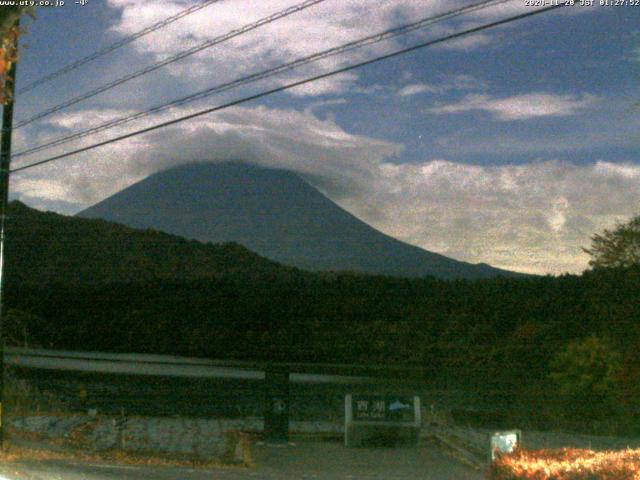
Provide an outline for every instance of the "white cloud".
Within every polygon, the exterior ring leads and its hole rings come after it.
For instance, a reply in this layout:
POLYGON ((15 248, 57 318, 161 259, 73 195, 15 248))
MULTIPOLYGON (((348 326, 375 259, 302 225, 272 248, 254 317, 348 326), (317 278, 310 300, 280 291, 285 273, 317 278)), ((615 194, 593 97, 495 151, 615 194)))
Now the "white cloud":
POLYGON ((492 35, 485 33, 477 33, 475 34, 461 37, 454 40, 443 43, 438 47, 440 48, 452 50, 463 50, 468 51, 480 48, 488 45, 492 43, 494 38, 492 35))
POLYGON ((632 180, 640 178, 640 169, 638 169, 636 165, 620 164, 615 164, 599 161, 595 165, 595 170, 604 177, 615 178, 620 177, 632 180))
POLYGON ((400 89, 397 93, 398 96, 411 96, 423 93, 435 93, 439 91, 439 88, 428 84, 422 83, 414 83, 405 86, 400 89))
MULTIPOLYGON (((636 214, 640 206, 640 165, 601 161, 586 165, 552 161, 521 165, 491 166, 466 165, 444 160, 429 160, 419 164, 395 165, 388 160, 401 151, 400 145, 347 133, 331 119, 319 120, 310 109, 303 112, 262 107, 237 107, 99 149, 73 159, 67 159, 14 175, 11 186, 18 196, 31 205, 70 212, 90 205, 159 170, 196 160, 216 162, 241 159, 262 165, 291 169, 304 174, 332 199, 373 226, 404 241, 463 260, 487 263, 501 267, 538 273, 578 272, 587 267, 587 258, 579 247, 588 245, 590 235, 636 214)), ((84 118, 100 118, 101 112, 73 113, 59 121, 71 125, 82 123, 84 118)), ((184 109, 165 114, 164 119, 191 111, 184 109)), ((141 126, 153 123, 147 118, 141 126)))
MULTIPOLYGON (((346 99, 342 98, 335 98, 337 99, 323 100, 313 102, 306 106, 304 112, 308 114, 312 114, 318 110, 324 108, 339 105, 344 105, 350 103, 346 99)), ((329 112, 329 115, 332 115, 332 112, 329 112)))
MULTIPOLYGON (((171 75, 175 81, 182 82, 192 88, 196 85, 229 80, 244 74, 257 71, 417 20, 452 10, 452 2, 445 0, 381 0, 372 5, 361 0, 342 0, 325 2, 293 14, 201 52, 164 69, 159 75, 171 75)), ((287 0, 254 1, 250 0, 235 0, 215 3, 193 15, 187 16, 159 31, 139 39, 131 45, 139 55, 157 60, 245 26, 298 3, 287 0)), ((128 0, 108 0, 109 5, 120 12, 119 19, 111 28, 119 35, 130 35, 183 9, 189 2, 174 0, 159 2, 139 2, 128 0)), ((413 39, 433 38, 478 25, 489 20, 532 9, 521 6, 493 5, 486 9, 435 24, 410 34, 413 39)), ((361 60, 406 44, 407 36, 349 52, 306 68, 305 73, 314 74, 361 60)), ((358 73, 354 72, 340 81, 329 79, 324 81, 324 88, 316 87, 300 88, 290 93, 308 95, 340 94, 355 86, 359 77, 358 73)), ((439 45, 439 48, 470 50, 488 45, 494 38, 493 33, 483 32, 439 45)), ((458 1, 454 7, 463 6, 458 1)))
POLYGON ((570 206, 570 204, 567 199, 563 196, 558 196, 553 203, 551 212, 548 217, 548 223, 555 234, 560 233, 565 225, 567 220, 566 213, 570 206))
MULTIPOLYGON (((539 10, 544 7, 533 7, 522 1, 506 2, 496 5, 490 8, 478 10, 474 15, 477 18, 484 20, 495 20, 501 18, 532 12, 534 10, 539 10)), ((577 15, 591 12, 598 8, 597 6, 589 7, 580 6, 577 1, 575 7, 564 7, 553 10, 553 12, 546 15, 577 15)), ((600 10, 604 10, 605 8, 600 7, 600 10)), ((543 12, 541 15, 545 15, 543 12)))
POLYGON ((488 84, 484 80, 478 79, 471 75, 467 74, 458 74, 447 78, 446 86, 450 89, 463 90, 484 90, 488 88, 488 84))
POLYGON ((81 115, 66 112, 58 116, 52 121, 50 116, 43 121, 48 125, 71 130, 83 130, 89 125, 98 125, 137 113, 135 110, 127 110, 112 108, 110 109, 87 109, 83 110, 81 115))
POLYGON ((401 96, 410 96, 424 93, 443 94, 452 91, 480 91, 488 89, 488 84, 484 81, 467 74, 458 74, 456 75, 447 75, 434 84, 430 84, 422 82, 415 82, 404 85, 397 90, 396 95, 401 96))
MULTIPOLYGON (((225 81, 240 75, 270 67, 357 39, 447 9, 447 2, 443 0, 424 1, 420 0, 381 0, 374 7, 360 0, 342 0, 322 3, 293 14, 201 52, 170 67, 166 71, 180 81, 188 82, 191 88, 195 82, 225 81)), ((299 3, 288 0, 253 1, 249 0, 236 0, 216 3, 199 12, 185 17, 158 32, 144 37, 132 44, 139 54, 152 57, 156 60, 249 24, 299 3)), ((121 11, 120 19, 111 29, 119 34, 129 35, 184 8, 185 2, 171 1, 138 3, 127 0, 109 0, 109 5, 121 11)), ((353 51, 319 63, 305 69, 305 73, 315 73, 356 61, 399 45, 395 39, 366 49, 353 51)), ((359 75, 351 73, 340 79, 327 79, 322 84, 299 88, 291 93, 300 95, 318 95, 343 92, 357 81, 359 75)))
POLYGON ((365 202, 359 197, 349 198, 343 205, 378 228, 410 243, 457 258, 475 262, 480 261, 505 268, 540 273, 580 272, 586 268, 588 259, 580 247, 589 245, 591 235, 615 224, 616 220, 625 220, 640 211, 640 164, 616 165, 602 161, 595 164, 579 165, 556 161, 522 165, 492 166, 465 165, 441 160, 435 160, 416 165, 381 164, 365 202))
POLYGON ((484 111, 493 115, 495 119, 502 121, 522 120, 540 117, 557 117, 570 116, 587 107, 591 106, 597 101, 597 97, 590 95, 577 96, 573 95, 562 95, 542 93, 530 93, 504 98, 496 98, 483 94, 474 94, 468 95, 458 102, 432 107, 426 110, 431 113, 442 114, 452 114, 471 111, 484 111))
MULTIPOLYGON (((317 165, 322 165, 321 174, 331 178, 340 178, 344 173, 346 182, 350 177, 347 173, 351 169, 362 169, 361 160, 365 158, 373 164, 379 163, 383 158, 397 154, 402 148, 392 143, 347 133, 331 119, 319 120, 310 108, 303 112, 258 107, 236 107, 144 135, 121 141, 76 157, 62 160, 26 171, 14 177, 12 187, 26 201, 37 201, 39 206, 48 201, 62 201, 82 207, 94 203, 157 171, 179 164, 202 160, 221 161, 244 159, 261 164, 295 169, 301 173, 318 174, 317 165)), ((50 121, 53 126, 61 128, 65 125, 90 125, 89 120, 101 117, 100 111, 90 110, 66 114, 50 121)), ((135 123, 137 129, 194 112, 195 108, 177 108, 161 115, 143 119, 135 123)), ((128 125, 77 142, 72 146, 79 148, 130 130, 132 126, 128 125)), ((69 144, 47 151, 47 156, 69 151, 69 144)), ((13 164, 18 167, 39 157, 22 157, 13 164)))
POLYGON ((351 94, 370 95, 375 95, 381 97, 387 94, 389 87, 384 85, 378 84, 373 84, 366 87, 357 86, 351 89, 350 92, 351 94))
MULTIPOLYGON (((535 10, 542 9, 526 5, 525 1, 513 1, 502 3, 479 9, 474 12, 464 16, 455 28, 446 27, 442 33, 445 34, 452 34, 460 31, 467 30, 486 23, 503 19, 522 14, 531 13, 535 10)), ((458 38, 438 45, 436 48, 450 50, 460 50, 469 51, 495 44, 498 44, 497 40, 505 28, 517 28, 520 22, 516 22, 509 26, 503 25, 494 31, 488 30, 458 38)), ((589 12, 593 9, 587 8, 560 8, 549 14, 565 14, 572 15, 589 12)))
POLYGON ((22 198, 36 199, 40 202, 66 202, 69 197, 69 192, 62 182, 53 181, 49 178, 36 176, 29 176, 25 177, 17 177, 16 181, 17 183, 16 189, 22 198))
MULTIPOLYGON (((339 94, 346 91, 352 85, 357 81, 358 77, 355 73, 344 73, 312 82, 303 84, 293 88, 288 92, 295 96, 301 97, 310 96, 317 96, 331 94, 339 94)), ((302 78, 289 80, 291 81, 302 80, 302 78)))

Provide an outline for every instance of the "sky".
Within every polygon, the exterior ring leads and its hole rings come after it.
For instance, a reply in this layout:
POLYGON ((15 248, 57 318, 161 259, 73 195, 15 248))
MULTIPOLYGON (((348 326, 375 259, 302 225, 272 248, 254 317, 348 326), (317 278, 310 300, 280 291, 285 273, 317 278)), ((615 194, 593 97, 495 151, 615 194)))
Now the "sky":
MULTIPOLYGON (((588 268, 588 257, 582 250, 594 234, 640 214, 640 5, 565 7, 420 50, 31 169, 13 174, 10 195, 36 208, 67 214, 75 213, 156 172, 182 163, 239 160, 297 171, 332 200, 377 229, 406 242, 456 259, 537 274, 579 273, 588 268)), ((14 154, 53 139, 372 34, 474 3, 467 0, 326 0, 14 130, 14 154)), ((15 123, 68 100, 201 43, 295 5, 303 0, 221 0, 16 98, 15 123)), ((64 6, 38 9, 36 20, 26 21, 17 76, 18 89, 61 67, 195 4, 194 0, 88 0, 84 6, 67 0, 64 6)), ((13 156, 13 168, 154 124, 459 31, 537 8, 522 0, 512 0, 430 25, 423 29, 156 114, 101 133, 31 155, 13 156)))

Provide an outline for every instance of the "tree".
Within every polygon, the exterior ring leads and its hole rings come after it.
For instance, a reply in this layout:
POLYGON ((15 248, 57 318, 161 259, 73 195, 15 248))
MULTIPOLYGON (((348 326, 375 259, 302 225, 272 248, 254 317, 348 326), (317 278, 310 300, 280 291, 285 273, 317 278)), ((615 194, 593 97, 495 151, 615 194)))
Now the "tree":
POLYGON ((24 13, 28 11, 32 11, 32 7, 8 6, 0 9, 0 32, 3 38, 7 33, 7 32, 13 28, 16 22, 20 17, 24 13))
POLYGON ((592 420, 610 417, 615 407, 619 377, 622 366, 622 360, 621 356, 610 343, 594 335, 589 337, 572 341, 561 351, 557 354, 550 364, 551 370, 550 378, 558 388, 559 398, 563 404, 565 413, 574 418, 582 420, 592 420))
POLYGON ((13 80, 7 77, 13 63, 17 61, 18 57, 17 52, 15 47, 17 38, 20 34, 20 30, 17 26, 18 19, 24 14, 34 15, 34 8, 23 6, 5 6, 0 9, 0 104, 6 104, 10 99, 8 84, 13 80))
POLYGON ((640 215, 635 217, 627 223, 623 224, 618 224, 615 229, 611 230, 605 229, 602 234, 596 234, 591 237, 592 244, 590 248, 583 248, 584 251, 592 257, 588 264, 594 269, 603 268, 626 268, 635 265, 640 265, 640 215))

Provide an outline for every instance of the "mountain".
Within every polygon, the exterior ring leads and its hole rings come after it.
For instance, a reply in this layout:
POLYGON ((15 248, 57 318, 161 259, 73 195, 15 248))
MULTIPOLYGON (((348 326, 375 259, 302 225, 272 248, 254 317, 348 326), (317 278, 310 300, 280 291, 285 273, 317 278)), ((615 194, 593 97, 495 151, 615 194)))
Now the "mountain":
POLYGON ((335 204, 297 174, 286 170, 264 168, 244 163, 193 163, 157 173, 79 213, 82 218, 100 218, 138 228, 151 228, 193 239, 215 243, 236 242, 265 257, 281 263, 312 271, 346 271, 407 277, 420 277, 430 275, 445 279, 460 278, 482 278, 515 273, 497 269, 485 264, 472 264, 455 260, 402 242, 376 230, 335 204))
POLYGON ((114 282, 137 283, 156 281, 182 282, 211 278, 227 278, 232 277, 247 280, 254 278, 288 278, 305 274, 290 267, 286 267, 261 257, 238 244, 230 243, 217 245, 207 244, 152 230, 143 231, 101 220, 71 217, 32 209, 17 201, 12 201, 9 206, 6 274, 11 283, 45 286, 52 283, 79 285, 101 285, 114 282))

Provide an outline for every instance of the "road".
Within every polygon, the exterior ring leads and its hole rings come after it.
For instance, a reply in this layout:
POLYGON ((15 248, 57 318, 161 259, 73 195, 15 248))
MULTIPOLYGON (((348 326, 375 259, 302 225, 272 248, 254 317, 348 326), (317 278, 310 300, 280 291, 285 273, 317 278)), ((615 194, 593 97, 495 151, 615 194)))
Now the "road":
POLYGON ((253 479, 274 480, 308 479, 319 480, 402 480, 413 479, 436 480, 480 480, 484 478, 483 474, 456 462, 435 446, 430 445, 418 448, 388 449, 346 449, 338 442, 303 442, 298 444, 284 447, 266 446, 257 446, 255 452, 256 466, 248 469, 234 468, 224 468, 213 470, 198 470, 187 468, 82 464, 57 461, 23 461, 19 463, 0 466, 0 480, 206 480, 249 480, 253 479))

